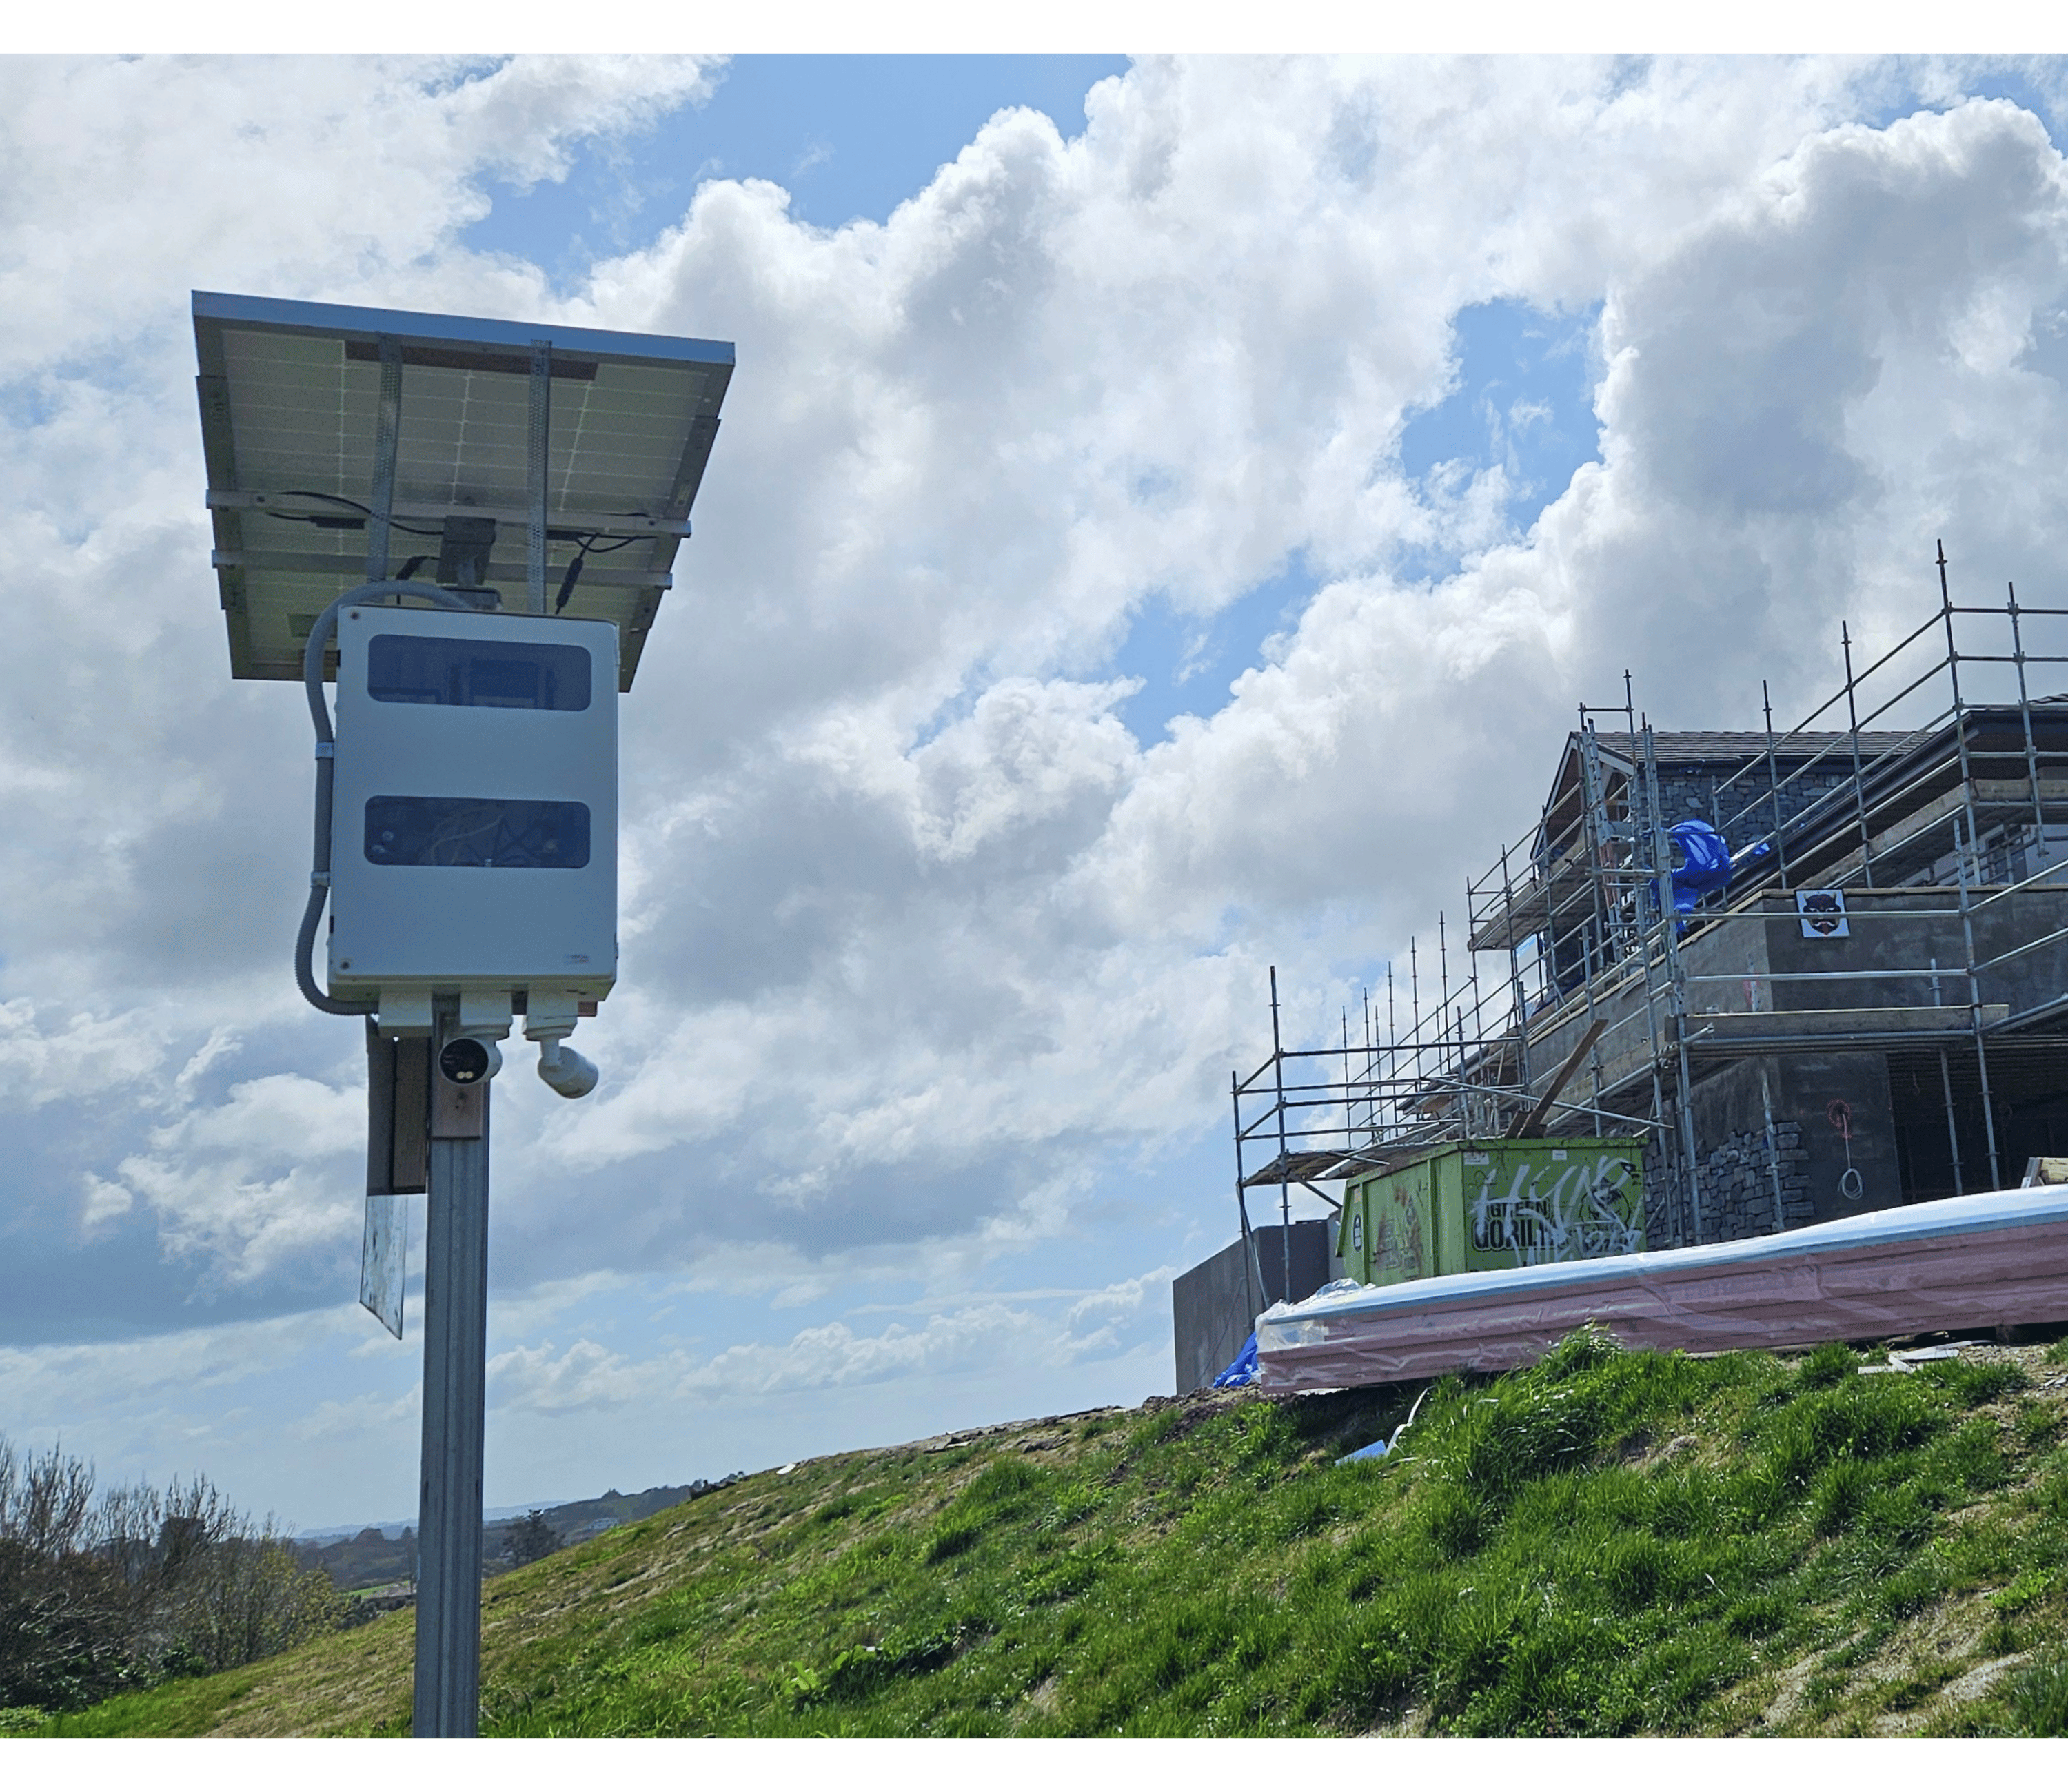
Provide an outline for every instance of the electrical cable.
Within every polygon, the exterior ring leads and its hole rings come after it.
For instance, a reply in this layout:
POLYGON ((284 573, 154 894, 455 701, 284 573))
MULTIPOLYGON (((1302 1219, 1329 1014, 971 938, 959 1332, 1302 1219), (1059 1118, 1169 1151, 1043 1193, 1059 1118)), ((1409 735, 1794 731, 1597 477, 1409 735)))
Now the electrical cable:
MULTIPOLYGON (((611 554, 645 538, 640 536, 621 536, 603 546, 597 545, 605 538, 600 531, 584 536, 572 531, 554 530, 548 538, 576 542, 577 551, 564 571, 553 607, 555 616, 564 612, 589 555, 611 554)), ((340 494, 293 489, 280 494, 347 506, 369 518, 375 514, 368 506, 340 494)), ((305 522, 320 526, 342 527, 360 526, 351 520, 267 510, 265 514, 278 520, 305 522)), ((427 555, 412 557, 405 563, 397 577, 407 583, 432 556, 427 555)), ((425 537, 442 534, 442 531, 425 529, 391 520, 389 525, 393 530, 425 537)))
MULTIPOLYGON (((589 556, 613 554, 647 538, 636 535, 618 537, 601 546, 606 538, 600 530, 584 536, 571 531, 553 530, 549 536, 575 542, 577 551, 564 572, 553 607, 555 616, 564 612, 589 556)), ((283 491, 279 495, 345 506, 370 518, 376 514, 368 505, 340 494, 296 489, 283 491)), ((265 514, 279 520, 303 522, 322 526, 348 526, 348 520, 268 510, 265 514)), ((442 536, 442 530, 421 528, 391 519, 389 525, 392 530, 427 538, 442 536)), ((397 577, 407 583, 431 557, 427 555, 412 557, 405 563, 397 577)))
POLYGON ((630 536, 620 538, 606 547, 597 547, 597 542, 603 538, 599 533, 584 537, 570 537, 576 541, 577 551, 564 571, 553 607, 554 615, 563 613, 572 594, 588 555, 611 554, 645 538, 630 536))
MULTIPOLYGON (((592 532, 585 537, 576 531, 556 529, 548 531, 549 539, 577 541, 584 553, 610 553, 649 538, 641 535, 626 535, 613 540, 608 547, 596 545, 605 538, 604 531, 592 532)), ((300 497, 315 501, 345 506, 370 518, 375 514, 371 506, 360 501, 340 494, 296 489, 283 490, 281 497, 300 497)), ((442 529, 429 529, 403 523, 390 518, 392 530, 426 537, 442 536, 442 529)), ((291 515, 268 510, 267 514, 284 520, 323 522, 332 519, 305 515, 291 515)))
MULTIPOLYGON (((280 493, 283 497, 300 497, 315 501, 342 505, 357 510, 368 518, 376 514, 368 505, 342 495, 309 490, 293 490, 280 493)), ((425 537, 439 537, 442 529, 426 529, 397 522, 391 518, 389 524, 391 530, 425 537)), ((321 523, 331 521, 342 522, 347 519, 329 519, 306 515, 295 515, 269 510, 266 513, 280 520, 299 521, 321 523)))
POLYGON ((335 770, 335 733, 323 688, 324 652, 336 632, 338 614, 347 605, 401 597, 421 597, 441 607, 477 612, 486 607, 441 587, 410 580, 383 580, 360 584, 331 603, 312 624, 303 652, 303 682, 315 736, 316 778, 311 889, 295 942, 296 984, 305 999, 320 1011, 336 1015, 368 1015, 377 1011, 375 1002, 344 1001, 331 995, 316 984, 313 969, 313 947, 330 888, 335 770))
POLYGON ((552 613, 557 616, 564 611, 585 564, 585 553, 579 549, 566 569, 559 587, 552 613))

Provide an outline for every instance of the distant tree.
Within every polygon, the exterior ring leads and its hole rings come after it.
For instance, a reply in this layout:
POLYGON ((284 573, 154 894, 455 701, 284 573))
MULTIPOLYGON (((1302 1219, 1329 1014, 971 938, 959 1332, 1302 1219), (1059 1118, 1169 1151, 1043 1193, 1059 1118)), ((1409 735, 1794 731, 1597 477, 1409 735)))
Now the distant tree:
POLYGON ((543 1510, 533 1509, 522 1519, 511 1527, 503 1547, 503 1556, 514 1566, 521 1566, 556 1552, 561 1547, 563 1541, 559 1534, 548 1525, 543 1510))

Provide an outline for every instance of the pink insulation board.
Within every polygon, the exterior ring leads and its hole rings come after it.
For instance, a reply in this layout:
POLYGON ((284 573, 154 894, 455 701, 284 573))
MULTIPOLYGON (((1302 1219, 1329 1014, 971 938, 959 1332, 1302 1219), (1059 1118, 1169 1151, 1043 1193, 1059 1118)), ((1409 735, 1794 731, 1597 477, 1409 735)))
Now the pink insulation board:
POLYGON ((1500 1371, 1532 1362, 1569 1332, 1590 1320, 1606 1325, 1628 1348, 1704 1351, 1773 1347, 1983 1326, 2068 1321, 2068 1187, 1977 1194, 1889 1209, 1755 1239, 1608 1258, 1452 1275, 1378 1287, 1335 1285, 1299 1304, 1276 1306, 1257 1320, 1261 1387, 1291 1392, 1423 1379, 1457 1369, 1500 1371))

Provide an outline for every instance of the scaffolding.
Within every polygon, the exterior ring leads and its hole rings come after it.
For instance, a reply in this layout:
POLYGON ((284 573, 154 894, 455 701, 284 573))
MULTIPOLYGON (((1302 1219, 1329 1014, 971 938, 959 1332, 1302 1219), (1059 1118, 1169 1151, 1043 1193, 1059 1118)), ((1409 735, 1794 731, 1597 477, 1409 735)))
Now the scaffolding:
POLYGON ((1339 1205, 1322 1188, 1450 1141, 1532 1133, 1641 1132, 1665 1245, 1711 1241, 1726 1234, 1706 1188, 1695 1091, 1718 1066, 1758 1061, 1774 1230, 1785 1225, 1779 1140, 1765 1064, 1788 1054, 1875 1050, 1943 1111, 1951 1183, 1904 1199, 2003 1186, 2014 1167, 1999 1136, 2008 1106, 2068 1091, 2068 697, 2035 693, 2068 660, 2068 607, 1955 603, 1941 545, 1935 612, 1862 667, 1849 623, 1839 625, 1843 685, 1793 727, 1777 730, 1764 684, 1762 729, 1740 733, 1663 733, 1637 706, 1628 674, 1620 705, 1581 707, 1553 790, 1533 831, 1466 884, 1463 937, 1439 912, 1434 965, 1419 937, 1333 1042, 1286 1049, 1272 970, 1271 1056, 1231 1083, 1241 1234, 1256 1258, 1248 1193, 1276 1189, 1289 1290, 1292 1189, 1339 1205), (1673 830, 1704 821, 1729 843, 1728 885, 1691 900, 1673 830))

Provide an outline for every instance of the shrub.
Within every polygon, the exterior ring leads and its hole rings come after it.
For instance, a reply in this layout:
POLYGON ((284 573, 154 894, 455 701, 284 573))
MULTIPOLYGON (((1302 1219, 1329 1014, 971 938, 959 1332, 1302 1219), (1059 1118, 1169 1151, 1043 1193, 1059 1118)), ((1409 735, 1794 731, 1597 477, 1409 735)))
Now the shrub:
POLYGON ((40 1456, 22 1454, 0 1436, 0 1705, 67 1709, 177 1673, 218 1671, 254 1661, 344 1622, 345 1605, 324 1573, 303 1570, 286 1538, 232 1508, 204 1477, 159 1491, 143 1487, 112 1489, 96 1498, 92 1468, 53 1449, 40 1456))

